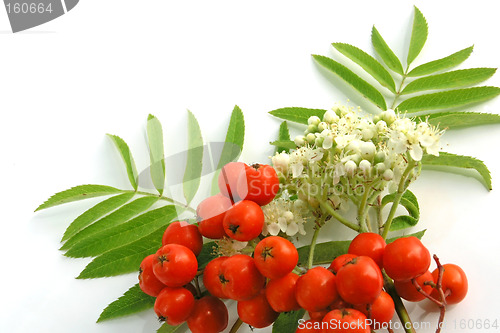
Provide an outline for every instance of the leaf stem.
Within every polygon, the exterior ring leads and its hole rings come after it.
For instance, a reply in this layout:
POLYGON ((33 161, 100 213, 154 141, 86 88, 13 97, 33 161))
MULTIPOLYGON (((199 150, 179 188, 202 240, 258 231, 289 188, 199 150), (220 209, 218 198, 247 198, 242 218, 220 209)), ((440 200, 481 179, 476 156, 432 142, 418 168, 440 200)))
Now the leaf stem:
POLYGON ((330 215, 336 219, 341 223, 347 227, 355 231, 359 232, 360 228, 359 226, 349 221, 336 212, 334 208, 326 202, 322 200, 319 200, 320 204, 321 207, 330 215))
POLYGON ((405 190, 405 185, 408 177, 411 171, 415 167, 415 163, 412 159, 409 163, 402 176, 399 183, 398 189, 393 202, 387 219, 383 227, 382 237, 386 240, 392 222, 398 206, 403 195, 405 190))
POLYGON ((397 293, 393 281, 385 274, 387 273, 383 272, 384 282, 384 288, 388 294, 392 297, 395 305, 395 309, 398 316, 403 325, 402 326, 406 333, 416 333, 413 327, 413 325, 408 313, 401 299, 397 293))
POLYGON ((154 194, 149 192, 142 191, 122 190, 122 193, 135 193, 143 195, 150 196, 158 197, 160 199, 158 200, 163 200, 169 202, 173 204, 181 207, 192 213, 196 213, 196 210, 190 206, 180 202, 168 197, 161 195, 154 194))
POLYGON ((399 87, 394 97, 393 104, 392 102, 391 109, 395 110, 394 109, 396 105, 396 102, 400 96, 403 88, 404 83, 407 77, 408 69, 407 70, 402 76, 402 79, 399 87))

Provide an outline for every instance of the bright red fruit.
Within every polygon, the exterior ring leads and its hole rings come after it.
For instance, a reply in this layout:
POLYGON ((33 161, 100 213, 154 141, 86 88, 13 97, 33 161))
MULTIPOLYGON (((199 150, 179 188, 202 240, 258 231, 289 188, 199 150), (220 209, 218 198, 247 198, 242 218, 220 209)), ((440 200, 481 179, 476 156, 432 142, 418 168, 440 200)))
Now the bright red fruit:
POLYGON ((268 278, 273 279, 282 277, 289 273, 294 269, 298 262, 299 256, 296 247, 288 240, 282 237, 276 236, 272 236, 262 239, 256 246, 254 252, 254 260, 257 267, 262 274, 263 275, 268 278))
POLYGON ((237 203, 230 209, 226 213, 223 220, 223 226, 226 234, 233 239, 240 241, 248 241, 255 238, 261 234, 264 223, 264 214, 260 206, 252 201, 244 200, 237 203))
POLYGON ((220 173, 218 177, 218 184, 220 193, 229 198, 234 202, 238 201, 240 199, 238 196, 238 189, 237 189, 240 176, 245 176, 245 170, 248 166, 242 162, 229 162, 222 168, 220 173))
POLYGON ((393 301, 390 295, 383 290, 372 304, 367 304, 355 306, 355 308, 365 314, 368 318, 372 320, 371 327, 376 330, 386 327, 393 317, 395 312, 395 306, 393 301))
POLYGON ((185 221, 177 221, 171 223, 166 229, 162 238, 162 245, 172 244, 178 244, 183 245, 187 247, 197 256, 201 252, 203 244, 202 236, 198 229, 198 227, 185 221))
POLYGON ((338 270, 348 262, 357 257, 357 255, 351 254, 343 254, 334 259, 328 268, 328 270, 332 271, 335 275, 338 271, 338 270))
POLYGON ((249 300, 243 301, 239 301, 237 305, 237 310, 239 318, 244 322, 250 325, 255 328, 262 328, 266 327, 270 325, 276 320, 280 313, 274 311, 269 304, 267 300, 263 289, 257 296, 249 300))
POLYGON ((253 258, 247 255, 237 254, 226 259, 221 265, 221 273, 219 277, 222 283, 222 293, 229 298, 239 301, 253 298, 263 289, 265 282, 265 278, 258 270, 255 265, 253 258))
POLYGON ((300 306, 297 302, 295 297, 296 283, 299 277, 297 274, 291 272, 283 277, 275 279, 271 279, 267 284, 265 290, 267 299, 270 305, 274 311, 279 312, 287 312, 300 309, 300 306))
POLYGON ((348 249, 348 253, 360 256, 367 256, 373 259, 379 267, 383 267, 383 255, 386 243, 382 236, 376 233, 371 233, 368 232, 359 234, 352 240, 348 249))
POLYGON ((185 288, 173 288, 165 287, 160 293, 156 299, 154 306, 154 310, 161 321, 165 321, 169 325, 179 325, 188 319, 194 307, 195 301, 191 292, 185 288))
POLYGON ((176 244, 167 244, 158 250, 154 258, 153 271, 155 276, 168 287, 180 287, 190 282, 196 275, 198 267, 196 257, 190 249, 182 245, 176 244))
POLYGON ((209 292, 212 295, 219 298, 227 298, 223 291, 223 282, 221 281, 222 271, 221 264, 229 257, 224 256, 213 259, 206 266, 203 273, 203 283, 206 288, 209 292))
MULTIPOLYGON (((397 292, 400 297, 406 300, 413 302, 417 302, 422 300, 426 298, 423 294, 419 292, 413 284, 411 279, 406 281, 394 281, 394 285, 397 292)), ((433 287, 430 285, 426 285, 425 282, 430 282, 434 283, 434 279, 430 271, 428 271, 416 278, 416 280, 420 287, 428 294, 429 294, 433 291, 433 287)))
POLYGON ((219 239, 226 236, 223 225, 223 221, 225 214, 232 206, 231 200, 222 194, 218 194, 207 198, 200 203, 197 208, 197 214, 199 222, 199 232, 205 237, 212 239, 219 239))
POLYGON ((337 309, 330 312, 323 318, 323 324, 328 323, 327 327, 324 328, 322 332, 326 333, 331 332, 356 333, 370 333, 371 329, 366 317, 363 313, 357 310, 347 308, 349 309, 337 309))
POLYGON ((192 333, 218 333, 223 331, 228 326, 228 310, 224 303, 220 299, 209 295, 195 301, 194 307, 190 316, 187 320, 187 322, 189 329, 192 333))
POLYGON ((296 289, 295 294, 298 304, 307 311, 313 312, 322 310, 332 303, 337 297, 336 278, 334 274, 323 267, 319 266, 307 271, 304 275, 300 276, 296 283, 296 289))
POLYGON ((421 242, 418 238, 411 236, 397 239, 386 246, 383 257, 383 266, 388 276, 395 280, 403 281, 412 279, 425 273, 430 266, 431 258, 429 251, 421 242))
MULTIPOLYGON (((458 266, 454 264, 443 264, 444 271, 442 279, 442 288, 445 295, 449 294, 446 298, 447 304, 455 304, 461 302, 465 297, 467 293, 468 289, 468 281, 464 271, 458 266)), ((432 296, 438 300, 440 300, 438 291, 435 288, 432 293, 432 296)), ((434 279, 437 283, 438 273, 438 268, 432 272, 432 273, 434 279)))
POLYGON ((336 277, 336 283, 338 292, 342 299, 351 304, 363 304, 372 303, 379 295, 383 287, 383 278, 379 267, 370 257, 360 256, 353 259, 338 270, 336 277))
POLYGON ((245 174, 240 174, 237 187, 238 195, 241 199, 253 201, 262 206, 271 202, 275 197, 279 190, 279 180, 276 171, 270 165, 260 164, 253 164, 253 165, 245 167, 245 174))
POLYGON ((158 296, 158 295, 165 286, 162 282, 157 279, 153 272, 154 254, 152 254, 144 258, 140 265, 139 278, 139 285, 142 291, 147 294, 154 297, 158 296))

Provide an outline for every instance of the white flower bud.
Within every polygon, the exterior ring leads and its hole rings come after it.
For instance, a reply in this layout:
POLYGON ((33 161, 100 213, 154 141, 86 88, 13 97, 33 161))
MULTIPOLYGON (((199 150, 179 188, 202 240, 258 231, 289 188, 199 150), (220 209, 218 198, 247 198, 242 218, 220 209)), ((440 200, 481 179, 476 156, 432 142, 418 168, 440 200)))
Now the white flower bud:
POLYGON ((309 125, 306 131, 306 133, 313 133, 318 131, 318 129, 316 125, 312 124, 310 125, 309 125))
POLYGON ((313 144, 315 141, 316 137, 313 133, 309 133, 308 135, 307 133, 306 140, 309 144, 313 144))
POLYGON ((388 129, 387 124, 385 121, 381 120, 376 123, 376 128, 379 133, 385 133, 387 130, 388 129))
POLYGON ((363 158, 366 160, 370 160, 374 157, 376 150, 376 148, 372 141, 365 142, 363 141, 359 143, 359 150, 362 157, 363 158))
POLYGON ((384 162, 386 158, 386 155, 384 151, 379 151, 375 154, 374 161, 376 163, 384 162))
POLYGON ((384 173, 386 169, 386 167, 384 163, 378 163, 375 165, 375 169, 378 175, 380 175, 384 173))
POLYGON ((312 116, 308 118, 308 125, 312 125, 317 126, 321 121, 319 117, 315 116, 312 116))
POLYGON ((305 143, 305 136, 301 135, 295 137, 294 142, 297 146, 303 146, 305 143))
POLYGON ((323 132, 323 131, 328 129, 328 124, 325 122, 320 122, 318 125, 318 131, 323 132))
POLYGON ((388 124, 392 124, 396 119, 396 115, 394 110, 390 109, 389 109, 385 111, 381 114, 383 120, 388 124))
POLYGON ((332 123, 336 123, 339 119, 338 115, 332 110, 327 110, 329 111, 326 111, 323 117, 323 120, 324 122, 332 124, 332 123))
POLYGON ((390 169, 388 169, 384 171, 383 175, 383 179, 387 181, 389 181, 393 179, 394 175, 393 171, 390 169))
POLYGON ((357 166, 355 162, 351 160, 345 163, 345 169, 347 174, 351 176, 356 172, 357 166))
POLYGON ((371 164, 370 162, 366 160, 362 160, 359 164, 359 165, 360 170, 365 174, 363 175, 369 175, 371 168, 371 164))
POLYGON ((370 140, 374 137, 375 133, 371 128, 364 128, 361 133, 362 135, 363 140, 370 140))

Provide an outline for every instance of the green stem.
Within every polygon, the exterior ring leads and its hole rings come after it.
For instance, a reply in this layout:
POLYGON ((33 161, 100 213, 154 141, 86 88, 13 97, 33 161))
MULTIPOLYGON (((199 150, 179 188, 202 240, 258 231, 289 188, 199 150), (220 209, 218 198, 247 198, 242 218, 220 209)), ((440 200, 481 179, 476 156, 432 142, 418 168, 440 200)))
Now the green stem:
POLYGON ((351 229, 355 231, 359 232, 360 229, 359 226, 349 221, 343 217, 337 212, 336 212, 334 208, 326 202, 321 200, 320 201, 320 206, 330 215, 336 219, 341 223, 351 229))
POLYGON ((368 196, 370 191, 369 190, 366 185, 364 188, 364 193, 361 201, 358 207, 358 222, 360 227, 359 231, 362 232, 366 232, 368 228, 367 227, 366 219, 367 207, 368 196))
POLYGON ((321 227, 322 226, 316 225, 315 229, 311 242, 309 252, 308 260, 307 265, 307 269, 311 269, 313 265, 314 260, 314 254, 317 238, 318 237, 321 227))
POLYGON ((384 225, 383 230, 382 237, 386 240, 392 222, 398 206, 403 195, 405 190, 405 185, 408 177, 411 171, 415 166, 415 161, 410 161, 408 165, 403 174, 399 183, 398 189, 393 202, 387 219, 384 225))
POLYGON ((236 333, 243 323, 243 322, 239 317, 236 322, 233 324, 232 328, 231 328, 229 333, 236 333))
POLYGON ((384 288, 388 294, 392 297, 395 305, 395 309, 406 333, 416 333, 413 327, 412 322, 406 309, 401 299, 397 293, 395 289, 393 281, 387 276, 384 271, 383 275, 384 277, 384 288))

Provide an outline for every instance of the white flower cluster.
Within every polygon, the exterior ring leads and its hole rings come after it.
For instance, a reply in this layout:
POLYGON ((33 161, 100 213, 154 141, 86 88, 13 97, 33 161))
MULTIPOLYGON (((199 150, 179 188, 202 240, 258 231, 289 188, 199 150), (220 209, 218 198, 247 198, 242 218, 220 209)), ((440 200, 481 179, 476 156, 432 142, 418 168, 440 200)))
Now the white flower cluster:
MULTIPOLYGON (((393 188, 398 184, 409 163, 418 166, 424 153, 438 155, 440 147, 439 140, 443 132, 425 122, 419 123, 396 114, 393 110, 388 110, 372 118, 359 116, 355 111, 344 106, 337 106, 324 114, 322 119, 316 116, 310 117, 308 121, 308 127, 304 134, 295 138, 296 149, 289 153, 277 153, 271 161, 290 193, 297 193, 302 200, 309 200, 310 205, 318 197, 329 200, 334 206, 343 201, 357 195, 362 195, 369 188, 378 192, 389 186, 393 188)), ((419 167, 409 174, 413 178, 418 175, 419 167)))
POLYGON ((275 236, 281 232, 288 236, 295 236, 297 233, 305 235, 304 224, 306 220, 307 204, 301 200, 289 200, 281 197, 274 200, 270 203, 262 207, 265 218, 265 222, 262 234, 265 236, 269 234, 275 236))

